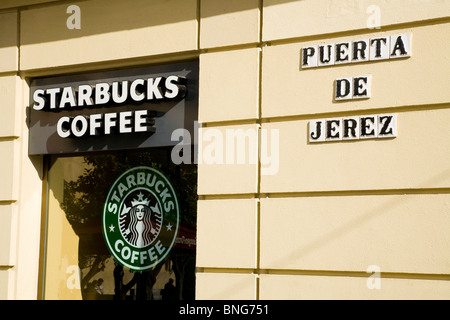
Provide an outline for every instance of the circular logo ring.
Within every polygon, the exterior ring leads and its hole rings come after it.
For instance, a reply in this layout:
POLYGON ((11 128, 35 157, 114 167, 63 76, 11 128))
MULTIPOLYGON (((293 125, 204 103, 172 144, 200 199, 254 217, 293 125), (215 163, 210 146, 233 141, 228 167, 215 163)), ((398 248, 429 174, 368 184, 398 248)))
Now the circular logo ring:
POLYGON ((110 253, 119 264, 135 271, 144 271, 154 268, 165 260, 175 243, 179 225, 179 205, 176 193, 171 183, 163 173, 151 167, 139 166, 128 170, 116 179, 109 191, 103 209, 102 225, 105 242, 110 253))

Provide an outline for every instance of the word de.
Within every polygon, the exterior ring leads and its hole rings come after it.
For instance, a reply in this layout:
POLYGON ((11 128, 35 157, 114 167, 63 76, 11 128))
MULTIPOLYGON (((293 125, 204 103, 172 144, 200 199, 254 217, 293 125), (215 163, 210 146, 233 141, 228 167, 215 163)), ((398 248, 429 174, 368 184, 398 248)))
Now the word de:
POLYGON ((396 137, 397 133, 396 118, 397 120, 396 114, 386 114, 382 115, 370 115, 364 116, 323 119, 313 120, 309 122, 309 143, 318 142, 350 140, 377 138, 391 138, 396 137))
POLYGON ((335 43, 311 46, 302 48, 301 64, 302 68, 310 68, 353 63, 368 61, 393 59, 398 58, 406 58, 411 56, 411 34, 401 34, 390 36, 382 37, 335 43))
POLYGON ((344 78, 336 79, 335 84, 335 100, 339 100, 358 99, 370 98, 371 93, 370 89, 371 83, 371 76, 360 76, 358 77, 348 78, 344 78))

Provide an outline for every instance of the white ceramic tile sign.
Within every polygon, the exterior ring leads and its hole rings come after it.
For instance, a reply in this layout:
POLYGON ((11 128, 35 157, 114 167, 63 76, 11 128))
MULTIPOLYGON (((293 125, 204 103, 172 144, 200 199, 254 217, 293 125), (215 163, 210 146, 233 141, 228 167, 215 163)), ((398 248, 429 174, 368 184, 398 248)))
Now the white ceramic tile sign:
POLYGON ((361 76, 349 78, 342 78, 336 79, 335 84, 335 100, 338 101, 353 99, 365 99, 370 98, 371 94, 371 75, 364 75, 366 76, 361 76))
POLYGON ((309 143, 335 141, 367 139, 394 138, 397 136, 397 114, 382 114, 380 115, 370 115, 347 117, 321 119, 311 120, 309 123, 309 143))
POLYGON ((411 41, 412 35, 410 33, 378 37, 345 42, 320 44, 301 48, 301 65, 302 69, 311 68, 354 63, 369 61, 374 61, 403 58, 407 58, 411 56, 411 41))
MULTIPOLYGON (((301 68, 304 69, 356 63, 371 61, 378 61, 411 57, 411 47, 412 33, 400 34, 332 43, 318 44, 301 48, 301 68)), ((309 122, 309 130, 308 139, 309 143, 366 139, 393 138, 397 137, 397 116, 393 114, 384 114, 382 115, 369 115, 322 119, 313 120, 309 122)), ((358 99, 370 99, 372 75, 364 75, 352 77, 337 78, 334 83, 334 102, 358 99)))

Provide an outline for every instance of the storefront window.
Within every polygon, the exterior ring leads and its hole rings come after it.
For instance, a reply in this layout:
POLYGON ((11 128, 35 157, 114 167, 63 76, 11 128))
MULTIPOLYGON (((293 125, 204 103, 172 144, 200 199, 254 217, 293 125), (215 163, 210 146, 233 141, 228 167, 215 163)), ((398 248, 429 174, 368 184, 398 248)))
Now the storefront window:
POLYGON ((197 192, 197 165, 176 165, 170 160, 171 148, 151 148, 151 149, 97 153, 82 156, 64 157, 53 156, 49 157, 48 180, 48 191, 42 284, 42 298, 47 299, 118 299, 158 300, 162 299, 185 300, 194 299, 195 287, 196 212, 197 192), (119 263, 110 253, 103 235, 102 216, 106 199, 111 186, 118 177, 129 169, 139 166, 144 166, 157 169, 169 179, 178 197, 179 209, 179 222, 175 241, 169 252, 150 269, 142 272, 133 271, 119 263))

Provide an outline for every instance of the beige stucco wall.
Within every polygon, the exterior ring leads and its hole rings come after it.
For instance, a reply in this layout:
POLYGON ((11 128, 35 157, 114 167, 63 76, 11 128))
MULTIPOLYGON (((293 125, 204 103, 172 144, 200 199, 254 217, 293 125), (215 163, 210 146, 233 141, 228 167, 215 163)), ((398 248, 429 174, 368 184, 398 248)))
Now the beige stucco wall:
POLYGON ((0 191, 0 299, 37 299, 38 295, 43 166, 41 158, 27 156, 28 131, 26 124, 26 107, 28 103, 28 77, 122 67, 199 57, 200 64, 199 105, 202 145, 198 180, 197 299, 450 299, 450 163, 450 95, 448 89, 450 70, 450 3, 446 1, 399 0, 395 1, 296 0, 134 0, 132 6, 121 0, 72 1, 81 9, 81 29, 67 29, 69 3, 61 1, 3 1, 0 8, 0 107, 4 115, 0 120, 1 183, 0 191), (412 34, 412 54, 411 58, 307 69, 300 69, 301 47, 404 33, 412 34), (397 113, 397 137, 393 139, 369 140, 308 144, 308 121, 316 119, 378 114, 397 113), (240 131, 247 134, 246 163, 225 163, 209 158, 214 140, 240 131), (371 76, 371 99, 334 102, 333 97, 334 79, 367 74, 371 76), (257 156, 265 151, 264 133, 275 134, 270 150, 277 153, 275 171, 265 172, 265 164, 257 156), (374 279, 370 266, 376 266, 382 277, 374 279), (369 280, 381 285, 370 289, 369 280))

